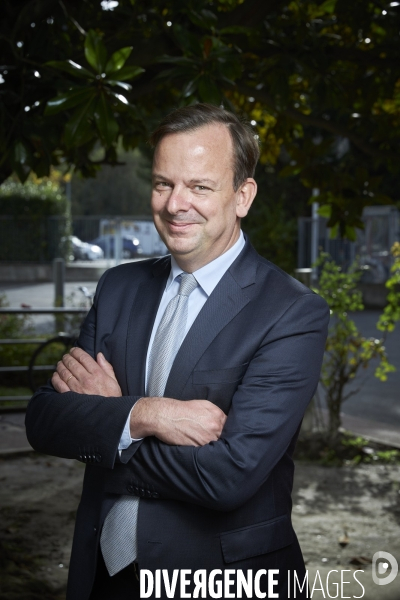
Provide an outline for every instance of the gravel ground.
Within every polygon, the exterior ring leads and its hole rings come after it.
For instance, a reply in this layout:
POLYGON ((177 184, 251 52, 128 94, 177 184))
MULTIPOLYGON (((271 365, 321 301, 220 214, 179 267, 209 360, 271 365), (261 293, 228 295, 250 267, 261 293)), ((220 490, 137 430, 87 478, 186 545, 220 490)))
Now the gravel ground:
MULTIPOLYGON (((372 582, 370 562, 360 566, 348 564, 350 560, 359 564, 363 557, 370 561, 374 553, 380 550, 392 553, 400 563, 400 466, 369 465, 356 467, 334 468, 298 463, 296 468, 293 519, 309 572, 310 588, 318 578, 312 598, 335 597, 362 597, 366 600, 400 600, 400 575, 391 584, 378 586, 372 582), (326 576, 331 569, 337 569, 340 581, 340 570, 348 570, 344 575, 344 581, 350 581, 337 596, 331 575, 331 585, 327 591, 326 576), (353 578, 354 569, 365 569, 357 576, 365 589, 364 595, 360 586, 353 578), (346 534, 350 541, 342 551, 337 541, 346 534)), ((74 520, 82 483, 83 467, 81 463, 33 454, 0 460, 0 511, 1 515, 0 536, 1 586, 0 595, 1 600, 62 600, 65 596, 65 589, 74 520)))

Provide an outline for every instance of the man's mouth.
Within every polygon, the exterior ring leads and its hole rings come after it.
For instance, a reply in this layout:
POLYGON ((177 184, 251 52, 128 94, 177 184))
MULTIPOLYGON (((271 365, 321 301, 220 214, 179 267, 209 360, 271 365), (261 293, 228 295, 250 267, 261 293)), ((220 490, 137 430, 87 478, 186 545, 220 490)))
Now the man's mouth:
POLYGON ((197 224, 193 222, 189 222, 177 221, 179 222, 173 221, 167 221, 168 226, 173 230, 183 230, 190 227, 191 226, 197 224))

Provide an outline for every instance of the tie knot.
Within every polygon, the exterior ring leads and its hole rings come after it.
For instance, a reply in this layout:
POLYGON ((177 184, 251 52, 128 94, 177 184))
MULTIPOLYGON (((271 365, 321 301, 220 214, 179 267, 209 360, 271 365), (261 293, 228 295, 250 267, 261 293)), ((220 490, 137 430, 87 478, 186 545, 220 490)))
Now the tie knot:
POLYGON ((178 294, 184 296, 189 296, 192 292, 197 286, 198 285, 197 281, 193 275, 194 274, 182 273, 181 278, 180 286, 178 294))

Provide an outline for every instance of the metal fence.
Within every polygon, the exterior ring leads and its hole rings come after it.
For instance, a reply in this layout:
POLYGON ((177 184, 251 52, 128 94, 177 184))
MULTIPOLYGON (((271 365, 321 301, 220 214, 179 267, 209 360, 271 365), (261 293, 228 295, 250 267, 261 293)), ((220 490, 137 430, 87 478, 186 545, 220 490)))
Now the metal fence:
MULTIPOLYGON (((50 342, 64 339, 66 344, 71 340, 77 337, 73 334, 59 333, 47 338, 30 338, 0 339, 0 346, 27 345, 32 345, 38 347, 38 350, 34 352, 28 364, 21 365, 0 365, 0 375, 11 374, 29 374, 29 384, 33 392, 32 381, 32 374, 40 372, 47 373, 56 369, 56 364, 40 364, 40 360, 38 360, 40 349, 50 342)), ((66 308, 62 307, 56 308, 7 308, 0 307, 0 319, 2 315, 41 315, 46 314, 63 315, 75 315, 84 316, 88 310, 87 308, 75 307, 66 308)), ((5 412, 19 410, 24 410, 31 395, 16 396, 14 395, 0 395, 0 413, 5 412)))
POLYGON ((363 214, 364 230, 357 230, 357 238, 354 242, 338 237, 334 239, 330 239, 330 230, 327 226, 328 220, 319 216, 316 226, 313 230, 313 217, 299 218, 298 223, 298 269, 311 267, 312 261, 313 248, 317 248, 318 252, 313 251, 315 256, 322 251, 330 254, 337 264, 346 269, 357 257, 364 271, 363 278, 363 283, 383 283, 387 280, 392 262, 390 251, 394 242, 400 240, 400 214, 395 206, 371 206, 365 208, 363 214))
POLYGON ((39 217, 9 216, 0 215, 0 261, 12 261, 41 263, 51 261, 55 258, 61 257, 67 259, 72 254, 68 249, 67 236, 75 236, 83 242, 90 242, 101 236, 105 235, 109 237, 118 234, 123 237, 136 237, 140 243, 140 253, 147 256, 164 254, 166 249, 154 227, 151 217, 147 216, 81 216, 68 218, 61 216, 39 217))

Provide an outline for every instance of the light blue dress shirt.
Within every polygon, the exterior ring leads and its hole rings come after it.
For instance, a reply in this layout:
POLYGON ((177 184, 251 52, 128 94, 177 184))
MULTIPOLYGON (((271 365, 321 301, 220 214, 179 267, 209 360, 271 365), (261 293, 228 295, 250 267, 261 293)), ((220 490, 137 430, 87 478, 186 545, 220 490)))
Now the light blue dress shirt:
MULTIPOLYGON (((189 296, 188 305, 188 316, 186 326, 185 337, 204 304, 225 273, 243 249, 245 242, 244 236, 241 230, 240 235, 236 243, 228 250, 223 254, 193 273, 198 283, 198 285, 189 296)), ((149 343, 146 361, 146 391, 147 389, 148 364, 150 352, 157 329, 167 306, 171 299, 175 297, 178 293, 180 284, 179 278, 183 271, 176 262, 173 256, 171 256, 171 271, 157 313, 149 343)), ((130 413, 123 431, 118 449, 121 451, 129 447, 131 443, 138 440, 131 438, 130 433, 130 413)))

